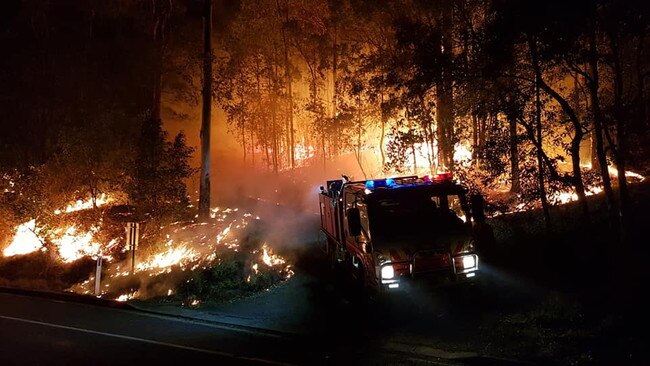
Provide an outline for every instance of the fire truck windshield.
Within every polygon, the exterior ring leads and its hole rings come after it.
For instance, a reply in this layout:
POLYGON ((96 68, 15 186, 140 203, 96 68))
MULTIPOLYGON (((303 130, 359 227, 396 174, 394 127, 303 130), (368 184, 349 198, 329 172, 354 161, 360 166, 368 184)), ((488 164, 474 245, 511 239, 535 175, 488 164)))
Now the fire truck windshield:
POLYGON ((461 197, 454 195, 428 196, 417 195, 401 195, 403 196, 382 198, 368 203, 368 216, 373 243, 380 246, 384 243, 389 243, 411 239, 421 239, 432 238, 439 235, 466 230, 464 223, 466 215, 462 210, 461 197))

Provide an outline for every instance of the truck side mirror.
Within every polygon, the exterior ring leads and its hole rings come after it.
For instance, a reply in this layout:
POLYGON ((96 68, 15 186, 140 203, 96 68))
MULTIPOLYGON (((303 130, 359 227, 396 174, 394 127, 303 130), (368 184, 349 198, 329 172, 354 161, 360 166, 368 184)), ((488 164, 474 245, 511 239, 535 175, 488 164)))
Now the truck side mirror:
POLYGON ((349 233, 353 236, 357 236, 361 235, 361 223, 360 212, 358 208, 355 207, 346 209, 346 216, 347 214, 349 233))
POLYGON ((484 199, 482 195, 478 194, 475 194, 470 196, 471 206, 472 216, 476 221, 481 223, 485 222, 484 199))

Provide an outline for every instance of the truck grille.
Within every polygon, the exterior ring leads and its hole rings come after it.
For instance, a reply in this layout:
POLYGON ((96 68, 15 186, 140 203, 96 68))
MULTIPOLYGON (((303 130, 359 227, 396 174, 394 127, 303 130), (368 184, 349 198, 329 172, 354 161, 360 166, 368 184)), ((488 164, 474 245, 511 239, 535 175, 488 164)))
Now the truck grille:
POLYGON ((446 270, 452 267, 452 262, 449 253, 438 250, 429 250, 425 251, 420 251, 415 253, 413 257, 413 274, 432 272, 446 270))

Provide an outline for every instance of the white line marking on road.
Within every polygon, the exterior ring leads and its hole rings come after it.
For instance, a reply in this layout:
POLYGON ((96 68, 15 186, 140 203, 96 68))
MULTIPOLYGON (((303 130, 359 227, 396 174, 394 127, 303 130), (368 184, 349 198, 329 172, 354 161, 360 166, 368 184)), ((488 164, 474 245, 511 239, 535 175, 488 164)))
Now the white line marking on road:
POLYGON ((257 358, 241 356, 226 352, 205 349, 158 341, 135 337, 98 331, 87 329, 68 326, 50 323, 32 320, 1 315, 0 318, 13 321, 33 324, 55 328, 63 329, 80 332, 93 334, 122 339, 135 341, 174 348, 204 353, 225 357, 276 365, 292 365, 290 364, 257 358))
MULTIPOLYGON (((212 322, 208 319, 193 318, 189 316, 183 315, 179 317, 162 313, 157 313, 153 311, 142 310, 137 308, 133 310, 129 310, 117 308, 110 308, 110 310, 133 316, 139 316, 159 319, 167 321, 176 322, 211 328, 251 334, 261 336, 273 338, 281 338, 281 335, 268 332, 264 329, 244 326, 240 326, 236 324, 230 324, 226 322, 219 324, 212 322)), ((10 295, 10 296, 26 298, 32 301, 46 301, 69 306, 76 306, 90 308, 100 308, 109 309, 104 307, 96 305, 43 298, 37 298, 28 295, 0 293, 0 295, 10 295)))

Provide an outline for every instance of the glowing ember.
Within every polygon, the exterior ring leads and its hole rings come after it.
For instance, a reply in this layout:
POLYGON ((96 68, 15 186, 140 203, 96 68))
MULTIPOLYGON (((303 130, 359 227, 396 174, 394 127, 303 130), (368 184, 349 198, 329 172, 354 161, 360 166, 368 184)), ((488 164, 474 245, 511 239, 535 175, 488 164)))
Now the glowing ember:
POLYGON ((3 255, 7 257, 17 255, 28 254, 37 251, 43 247, 43 242, 38 235, 40 229, 36 227, 36 220, 32 220, 22 224, 17 227, 16 232, 12 241, 4 250, 3 255))
POLYGON ((135 292, 126 294, 123 294, 114 299, 116 300, 115 301, 121 302, 125 302, 129 300, 133 299, 137 296, 138 292, 136 290, 135 292))

